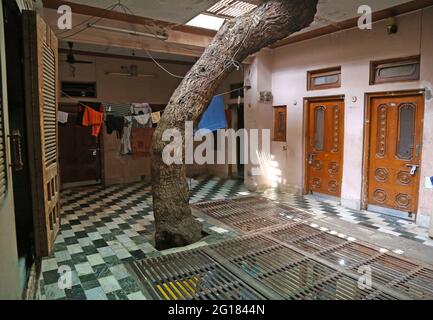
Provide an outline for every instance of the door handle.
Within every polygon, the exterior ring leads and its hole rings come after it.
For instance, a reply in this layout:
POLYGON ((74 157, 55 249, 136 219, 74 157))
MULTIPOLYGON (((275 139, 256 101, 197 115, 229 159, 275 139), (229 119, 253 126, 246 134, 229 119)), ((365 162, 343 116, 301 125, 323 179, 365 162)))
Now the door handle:
POLYGON ((96 157, 98 152, 99 150, 100 152, 100 148, 93 148, 88 150, 91 151, 92 155, 92 156, 96 157))
POLYGON ((419 167, 419 165, 411 164, 406 164, 406 168, 407 167, 411 168, 410 173, 412 176, 416 176, 415 175, 419 167))
POLYGON ((19 171, 23 170, 24 166, 22 152, 21 132, 18 130, 13 130, 11 135, 9 135, 10 140, 11 138, 11 143, 13 146, 13 161, 11 165, 14 171, 19 171))
POLYGON ((318 155, 317 154, 311 153, 309 153, 308 158, 308 164, 311 165, 313 164, 314 157, 318 155))

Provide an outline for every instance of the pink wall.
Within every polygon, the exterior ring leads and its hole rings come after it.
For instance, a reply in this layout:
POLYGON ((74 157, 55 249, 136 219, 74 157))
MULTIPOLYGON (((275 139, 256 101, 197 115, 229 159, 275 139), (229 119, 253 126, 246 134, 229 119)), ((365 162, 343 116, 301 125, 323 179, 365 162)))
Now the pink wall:
MULTIPOLYGON (((252 114, 248 120, 250 127, 272 125, 272 107, 258 105, 255 95, 265 87, 264 82, 271 84, 274 97, 273 105, 288 105, 288 123, 287 144, 273 143, 272 152, 283 169, 283 178, 285 186, 302 193, 304 178, 304 125, 303 99, 307 97, 315 97, 337 95, 345 95, 345 138, 344 167, 342 191, 342 205, 352 208, 360 208, 363 156, 363 126, 365 99, 365 93, 427 88, 432 90, 433 72, 433 8, 427 9, 398 17, 399 32, 394 35, 387 35, 385 21, 375 23, 372 30, 363 31, 356 28, 282 47, 257 56, 251 67, 250 75, 246 74, 253 86, 246 98, 252 105, 252 114), (371 60, 376 60, 408 56, 421 54, 421 81, 369 86, 369 65, 371 60), (342 87, 337 89, 310 91, 306 91, 307 71, 333 66, 342 66, 342 87), (282 151, 283 146, 287 146, 287 151, 282 151), (352 102, 352 97, 356 97, 356 102, 352 102)), ((421 173, 420 202, 418 223, 427 226, 429 213, 433 210, 432 199, 433 195, 423 187, 424 176, 431 176, 433 164, 433 99, 425 101, 425 112, 423 158, 421 173)))
MULTIPOLYGON (((77 59, 82 60, 94 61, 92 65, 76 64, 75 78, 70 72, 69 65, 64 62, 60 64, 60 77, 62 81, 84 81, 97 83, 97 99, 83 99, 91 101, 130 103, 131 102, 145 102, 157 104, 167 104, 171 95, 178 85, 180 80, 170 76, 160 69, 152 62, 85 56, 77 56, 77 59), (128 66, 132 64, 138 66, 138 72, 145 74, 155 74, 156 78, 132 78, 117 76, 106 75, 106 72, 121 72, 120 66, 124 65, 128 66)), ((117 139, 115 134, 107 135, 105 128, 103 132, 104 154, 104 164, 105 184, 111 184, 138 181, 142 179, 148 180, 150 177, 150 160, 148 157, 135 159, 131 156, 124 156, 119 154, 120 146, 120 140, 117 139)), ((184 75, 189 69, 191 65, 164 64, 165 67, 175 74, 184 75)), ((72 100, 64 98, 62 102, 69 102, 72 100)), ((65 60, 64 54, 61 60, 65 60)))
MULTIPOLYGON (((152 62, 130 60, 104 57, 82 56, 75 56, 79 60, 93 61, 93 64, 76 64, 75 78, 72 74, 68 64, 63 61, 67 58, 62 54, 60 66, 60 81, 80 81, 97 83, 97 99, 82 99, 89 101, 125 103, 136 102, 147 102, 153 104, 167 104, 172 94, 179 84, 181 80, 167 74, 152 62), (155 74, 156 78, 134 78, 106 75, 106 72, 120 72, 120 66, 124 65, 128 66, 132 64, 137 65, 139 73, 148 74, 155 74)), ((115 134, 109 135, 103 129, 105 184, 111 184, 131 182, 150 179, 150 161, 149 157, 135 159, 131 156, 119 155, 120 143, 115 134)), ((229 166, 223 165, 214 165, 206 166, 189 165, 187 171, 193 175, 197 175, 210 173, 221 176, 227 176, 229 166)), ((230 90, 230 84, 238 83, 243 81, 243 72, 233 72, 221 85, 217 93, 225 92, 230 90)), ((191 65, 163 64, 171 73, 182 76, 190 69, 191 65)), ((73 102, 79 99, 62 98, 62 102, 73 102)), ((235 102, 224 96, 227 104, 235 102)))

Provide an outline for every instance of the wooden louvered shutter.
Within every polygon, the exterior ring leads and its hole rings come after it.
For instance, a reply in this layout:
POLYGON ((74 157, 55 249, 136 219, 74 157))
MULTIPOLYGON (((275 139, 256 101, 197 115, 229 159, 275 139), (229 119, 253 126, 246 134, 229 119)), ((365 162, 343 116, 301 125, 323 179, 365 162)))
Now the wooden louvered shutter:
POLYGON ((39 257, 49 255, 53 248, 55 239, 60 227, 58 144, 57 108, 58 102, 58 42, 53 32, 47 25, 40 16, 33 11, 23 11, 24 30, 26 82, 27 100, 26 112, 28 131, 30 165, 34 206, 34 212, 36 251, 39 257))

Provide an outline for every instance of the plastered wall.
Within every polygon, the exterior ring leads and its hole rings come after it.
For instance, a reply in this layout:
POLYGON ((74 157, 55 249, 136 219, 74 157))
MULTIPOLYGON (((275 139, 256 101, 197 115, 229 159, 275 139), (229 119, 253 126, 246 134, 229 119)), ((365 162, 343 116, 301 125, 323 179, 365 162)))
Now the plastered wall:
MULTIPOLYGON (((245 76, 247 81, 251 82, 252 88, 247 94, 246 100, 250 111, 245 120, 251 128, 266 127, 272 129, 273 123, 273 114, 272 105, 264 105, 257 102, 257 92, 270 89, 274 96, 273 105, 287 105, 287 143, 272 142, 272 152, 282 171, 282 181, 285 186, 295 192, 302 193, 304 182, 304 98, 345 95, 345 134, 344 166, 341 201, 344 206, 359 209, 361 204, 365 98, 366 93, 420 89, 426 89, 423 148, 423 157, 422 164, 418 224, 428 225, 429 214, 433 211, 433 193, 423 187, 424 176, 433 176, 433 100, 430 96, 433 82, 433 7, 397 17, 399 29, 398 34, 388 35, 384 21, 375 23, 372 30, 360 30, 356 28, 289 45, 273 50, 264 50, 258 55, 245 76), (376 85, 369 85, 370 61, 417 55, 421 54, 421 81, 376 85), (307 91, 307 71, 330 67, 342 66, 342 87, 337 89, 307 91)), ((252 184, 253 177, 246 180, 252 184)))

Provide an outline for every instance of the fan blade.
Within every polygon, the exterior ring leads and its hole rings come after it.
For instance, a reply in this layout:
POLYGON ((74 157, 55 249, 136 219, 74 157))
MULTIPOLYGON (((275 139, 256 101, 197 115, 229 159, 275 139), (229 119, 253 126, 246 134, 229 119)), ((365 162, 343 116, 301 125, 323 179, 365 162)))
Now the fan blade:
POLYGON ((76 60, 75 63, 78 64, 93 64, 93 62, 91 61, 84 61, 76 60))

